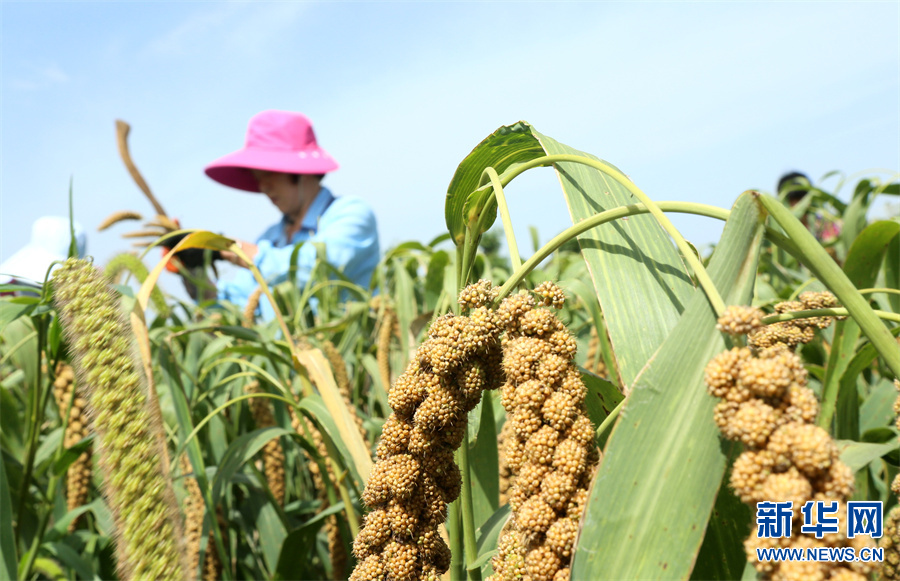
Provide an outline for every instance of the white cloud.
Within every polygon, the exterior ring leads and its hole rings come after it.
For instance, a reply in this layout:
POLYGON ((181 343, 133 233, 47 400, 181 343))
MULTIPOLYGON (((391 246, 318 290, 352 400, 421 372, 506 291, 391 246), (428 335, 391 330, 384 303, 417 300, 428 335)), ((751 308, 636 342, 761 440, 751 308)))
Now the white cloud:
POLYGON ((293 24, 298 16, 309 7, 306 2, 258 3, 228 3, 207 5, 191 14, 188 18, 161 36, 149 42, 142 53, 148 55, 180 56, 213 47, 217 50, 244 51, 259 51, 267 47, 269 41, 273 40, 276 33, 293 24))
POLYGON ((52 86, 67 83, 70 79, 69 75, 62 70, 59 66, 55 64, 44 66, 26 66, 26 71, 24 75, 10 80, 10 86, 15 89, 22 90, 36 90, 48 88, 52 86))

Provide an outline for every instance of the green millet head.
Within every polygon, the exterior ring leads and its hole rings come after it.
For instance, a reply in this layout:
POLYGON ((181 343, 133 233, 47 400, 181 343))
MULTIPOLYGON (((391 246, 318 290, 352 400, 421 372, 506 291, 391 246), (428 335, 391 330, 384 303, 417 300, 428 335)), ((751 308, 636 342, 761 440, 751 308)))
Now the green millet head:
POLYGON ((726 308, 718 320, 717 329, 732 335, 746 335, 762 326, 762 318, 766 315, 760 308, 741 305, 731 305, 726 308))
POLYGON ((145 381, 132 358, 129 325, 119 310, 117 298, 101 274, 87 261, 70 259, 53 274, 54 299, 74 356, 77 375, 88 390, 87 408, 91 413, 97 435, 96 443, 100 467, 104 477, 103 488, 116 525, 117 566, 121 578, 183 579, 189 566, 183 547, 181 520, 168 472, 167 453, 162 423, 145 381))

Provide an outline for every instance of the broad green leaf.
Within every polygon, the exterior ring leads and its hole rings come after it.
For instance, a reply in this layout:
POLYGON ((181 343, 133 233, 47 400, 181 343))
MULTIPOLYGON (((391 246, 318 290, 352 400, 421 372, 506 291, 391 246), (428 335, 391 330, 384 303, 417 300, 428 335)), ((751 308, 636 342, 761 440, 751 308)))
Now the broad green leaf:
POLYGON ((493 392, 485 392, 479 407, 471 413, 480 413, 480 421, 476 439, 470 446, 469 458, 473 501, 474 524, 477 529, 494 514, 499 506, 499 464, 497 440, 498 431, 495 422, 494 406, 499 405, 495 400, 493 392))
POLYGON ((341 462, 348 468, 356 483, 359 490, 363 489, 368 476, 368 470, 364 478, 360 473, 359 469, 345 443, 341 437, 341 433, 334 419, 329 410, 318 395, 304 397, 299 403, 298 407, 309 414, 312 419, 316 422, 325 436, 332 441, 340 457, 334 459, 341 462))
MULTIPOLYGON (((607 224, 579 235, 578 239, 598 298, 626 393, 630 390, 636 377, 671 332, 693 291, 693 284, 674 245, 652 215, 644 214, 607 224)), ((577 223, 602 211, 639 202, 625 186, 610 176, 586 165, 564 162, 555 165, 573 222, 577 223)), ((599 159, 557 142, 531 129, 548 154, 572 154, 599 159)))
MULTIPOLYGON (((317 349, 300 349, 294 354, 306 371, 322 397, 317 401, 324 404, 328 411, 329 418, 338 431, 331 434, 332 440, 336 437, 344 446, 348 453, 344 456, 348 464, 353 466, 359 484, 363 484, 367 481, 372 465, 371 453, 361 435, 353 417, 354 412, 348 409, 335 382, 330 365, 322 352, 317 349)), ((321 422, 326 418, 318 417, 317 419, 321 422)), ((301 401, 311 399, 307 397, 301 401)))
MULTIPOLYGON (((725 337, 716 330, 716 317, 705 294, 697 290, 689 300, 685 311, 649 365, 635 380, 633 389, 607 444, 605 456, 595 479, 581 528, 592 533, 580 535, 572 567, 572 579, 685 579, 690 577, 725 470, 727 459, 721 448, 720 434, 712 419, 715 399, 707 394, 702 375, 711 357, 726 349, 725 337)), ((726 304, 747 304, 751 299, 763 229, 763 216, 752 193, 744 193, 736 203, 709 265, 709 274, 726 304)), ((721 550, 743 552, 742 546, 730 547, 721 550)))
MULTIPOLYGON (((695 566, 690 579, 702 580, 711 579, 737 579, 741 577, 747 562, 744 552, 734 549, 741 547, 750 530, 751 522, 751 510, 733 492, 729 484, 730 470, 722 480, 703 543, 698 554, 695 566)), ((740 446, 735 443, 722 441, 723 449, 728 450, 733 462, 736 453, 740 451, 740 446)))
POLYGON ((483 170, 488 167, 492 167, 500 174, 515 163, 521 163, 544 155, 544 151, 533 136, 529 125, 523 121, 512 125, 500 127, 475 147, 472 151, 459 165, 448 188, 445 205, 445 219, 448 230, 455 244, 459 246, 464 242, 466 225, 470 222, 470 215, 480 216, 486 207, 493 215, 486 225, 485 230, 490 227, 496 217, 496 203, 488 201, 485 196, 473 197, 473 201, 468 204, 469 194, 479 187, 483 170))
POLYGON ((844 271, 848 278, 859 288, 867 288, 873 285, 883 261, 884 256, 890 243, 900 232, 900 223, 892 221, 877 221, 866 227, 854 241, 848 253, 844 266, 844 271))
POLYGON ((889 441, 882 443, 859 442, 840 440, 836 441, 840 454, 841 461, 848 465, 853 472, 857 472, 873 461, 894 450, 899 449, 900 441, 893 437, 889 441))
POLYGON ((0 300, 0 333, 4 330, 8 324, 23 316, 30 314, 35 309, 36 304, 31 302, 25 303, 20 302, 14 299, 0 300))
MULTIPOLYGON (((896 289, 900 289, 900 236, 892 239, 887 248, 884 261, 885 283, 888 288, 896 289)), ((900 313, 900 295, 892 293, 888 295, 888 301, 891 306, 891 312, 900 313)))

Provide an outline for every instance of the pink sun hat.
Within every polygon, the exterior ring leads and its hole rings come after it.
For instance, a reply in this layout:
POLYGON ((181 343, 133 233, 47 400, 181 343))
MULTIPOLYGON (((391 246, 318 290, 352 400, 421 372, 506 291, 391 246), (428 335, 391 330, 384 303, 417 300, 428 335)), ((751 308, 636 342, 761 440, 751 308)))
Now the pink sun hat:
POLYGON ((214 161, 205 168, 205 173, 211 178, 227 186, 251 192, 260 192, 258 184, 250 170, 254 169, 297 174, 323 174, 336 170, 339 166, 331 156, 318 145, 310 120, 304 114, 275 110, 268 110, 255 115, 249 122, 244 148, 214 161))

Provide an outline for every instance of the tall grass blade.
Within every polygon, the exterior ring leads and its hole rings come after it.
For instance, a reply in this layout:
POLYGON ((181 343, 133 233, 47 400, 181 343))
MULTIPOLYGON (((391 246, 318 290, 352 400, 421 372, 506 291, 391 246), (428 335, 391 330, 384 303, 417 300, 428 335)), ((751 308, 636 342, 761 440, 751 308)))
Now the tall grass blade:
MULTIPOLYGON (((695 292, 681 318, 647 368, 637 377, 625 408, 607 444, 606 453, 596 477, 583 520, 572 569, 572 579, 685 579, 690 576, 725 469, 727 459, 721 448, 719 433, 713 421, 714 399, 706 393, 702 375, 710 358, 727 347, 723 335, 715 329, 716 317, 705 295, 699 290, 695 292)), ((739 197, 709 266, 710 275, 727 304, 747 304, 751 298, 757 269, 757 260, 763 233, 763 217, 751 194, 739 197)), ((727 548, 735 552, 743 547, 727 548)))
MULTIPOLYGON (((578 239, 599 300, 625 391, 630 390, 635 378, 673 329, 692 294, 693 285, 680 256, 669 238, 651 215, 638 215, 580 234, 578 239)), ((608 175, 589 167, 573 163, 560 163, 555 166, 574 224, 603 211, 638 202, 625 186, 608 175)), ((574 149, 532 130, 548 155, 569 154, 598 158, 574 149)))

